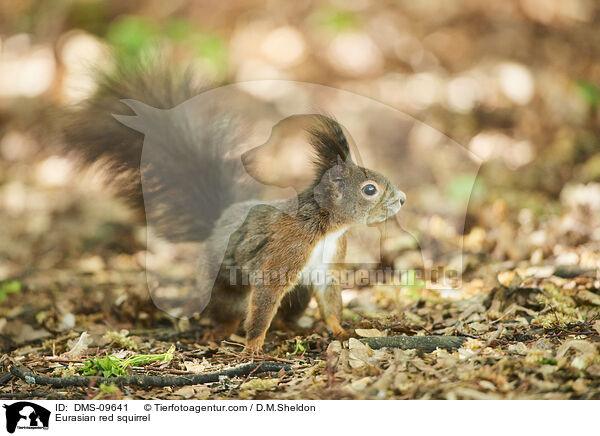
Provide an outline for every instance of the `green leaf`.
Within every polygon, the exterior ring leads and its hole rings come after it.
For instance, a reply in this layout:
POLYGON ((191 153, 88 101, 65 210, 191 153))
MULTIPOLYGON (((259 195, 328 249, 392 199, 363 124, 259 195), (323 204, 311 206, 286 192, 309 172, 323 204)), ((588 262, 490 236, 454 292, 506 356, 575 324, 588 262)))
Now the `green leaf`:
POLYGON ((317 25, 335 33, 340 33, 349 31, 360 27, 360 23, 359 16, 353 12, 345 10, 330 9, 328 10, 324 10, 316 14, 316 21, 317 25))
POLYGON ((166 353, 153 355, 138 355, 132 356, 128 358, 121 363, 122 368, 125 368, 129 366, 137 366, 146 364, 155 361, 163 361, 168 362, 172 360, 174 354, 175 348, 173 344, 166 353))
POLYGON ((16 280, 13 280, 5 282, 0 286, 0 292, 9 293, 17 293, 21 291, 22 287, 22 283, 16 280))
POLYGON ((117 390, 117 386, 113 383, 112 383, 109 385, 107 385, 103 383, 101 383, 99 387, 103 394, 110 394, 116 391, 117 390))
POLYGON ((303 354, 306 350, 307 348, 305 344, 301 341, 299 337, 296 337, 295 340, 295 348, 294 352, 291 353, 291 355, 303 354))
POLYGON ((155 361, 159 361, 170 362, 173 358, 175 350, 175 345, 172 345, 166 353, 150 355, 138 355, 132 356, 126 359, 121 359, 111 355, 106 355, 103 359, 93 358, 89 359, 80 370, 85 376, 92 376, 101 373, 104 377, 119 376, 127 375, 129 366, 137 366, 146 364, 155 361))
POLYGON ((138 57, 142 52, 156 43, 158 35, 158 29, 155 23, 147 19, 135 16, 125 16, 110 23, 106 36, 107 40, 123 55, 127 57, 138 57))
POLYGON ((600 102, 600 88, 595 84, 583 79, 577 80, 577 85, 579 92, 590 108, 594 109, 597 108, 600 102))
POLYGON ((4 301, 7 295, 17 293, 22 290, 22 282, 15 280, 11 280, 0 283, 0 302, 4 301))
POLYGON ((197 56, 207 62, 209 67, 213 73, 218 73, 224 71, 227 61, 227 50, 226 45, 222 39, 218 36, 213 34, 199 32, 189 37, 189 43, 196 56, 197 56))
POLYGON ((96 400, 100 399, 107 395, 109 395, 117 391, 118 391, 118 387, 113 383, 112 382, 109 386, 103 383, 101 383, 99 387, 100 391, 93 399, 96 400))

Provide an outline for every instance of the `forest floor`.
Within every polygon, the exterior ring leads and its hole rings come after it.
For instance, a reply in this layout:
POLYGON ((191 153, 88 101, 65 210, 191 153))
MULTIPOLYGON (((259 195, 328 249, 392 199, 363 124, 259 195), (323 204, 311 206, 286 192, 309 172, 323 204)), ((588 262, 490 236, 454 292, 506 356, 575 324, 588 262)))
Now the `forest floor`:
MULTIPOLYGON (((205 319, 179 320, 157 309, 148 295, 144 271, 140 228, 129 223, 127 212, 109 195, 69 196, 60 190, 21 185, 29 199, 44 191, 46 209, 23 210, 18 219, 5 213, 0 219, 9 232, 3 235, 3 256, 17 261, 4 266, 30 265, 0 284, 1 369, 0 398, 75 399, 192 399, 269 399, 600 399, 600 282, 594 265, 599 255, 595 241, 588 239, 533 265, 531 261, 488 262, 480 252, 459 289, 448 298, 433 290, 385 285, 345 290, 344 322, 353 337, 343 342, 330 338, 312 303, 300 323, 304 328, 270 330, 262 360, 290 366, 285 371, 252 373, 204 384, 179 387, 97 386, 59 387, 31 384, 8 374, 11 365, 42 375, 60 377, 80 375, 91 368, 90 359, 104 359, 108 354, 122 359, 149 354, 156 358, 135 361, 121 373, 178 377, 217 371, 249 362, 241 353, 243 338, 235 336, 219 343, 210 340, 214 331, 205 319), (423 336, 452 335, 466 338, 461 348, 428 350, 382 348, 374 350, 359 340, 365 336, 423 336), (564 266, 574 255, 579 262, 564 266)), ((470 248, 464 256, 502 246, 489 230, 479 228, 493 244, 470 248)), ((566 205, 558 223, 575 219, 582 211, 566 205)), ((557 223, 554 244, 562 238, 575 238, 571 229, 562 235, 557 223)), ((513 230, 518 233, 520 224, 515 222, 513 230)), ((586 223, 593 232, 594 221, 586 223)))

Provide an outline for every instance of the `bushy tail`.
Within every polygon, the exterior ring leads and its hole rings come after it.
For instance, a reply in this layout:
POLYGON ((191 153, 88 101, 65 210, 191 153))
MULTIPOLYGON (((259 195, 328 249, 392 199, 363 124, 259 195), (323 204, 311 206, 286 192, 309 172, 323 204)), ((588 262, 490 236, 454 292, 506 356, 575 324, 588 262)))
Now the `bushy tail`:
POLYGON ((108 172, 119 193, 128 198, 130 204, 145 214, 148 222, 161 235, 173 241, 199 241, 209 236, 214 224, 225 208, 235 201, 239 191, 238 178, 241 173, 239 159, 226 158, 239 142, 240 132, 226 116, 212 112, 210 108, 199 110, 195 104, 178 106, 198 95, 203 90, 194 84, 193 76, 187 72, 177 73, 157 61, 127 67, 121 66, 109 74, 99 73, 98 78, 99 88, 95 95, 67 117, 64 133, 68 151, 74 152, 85 165, 100 163, 108 172), (127 114, 127 105, 134 111, 133 115, 127 114), (166 110, 175 107, 184 109, 166 110))

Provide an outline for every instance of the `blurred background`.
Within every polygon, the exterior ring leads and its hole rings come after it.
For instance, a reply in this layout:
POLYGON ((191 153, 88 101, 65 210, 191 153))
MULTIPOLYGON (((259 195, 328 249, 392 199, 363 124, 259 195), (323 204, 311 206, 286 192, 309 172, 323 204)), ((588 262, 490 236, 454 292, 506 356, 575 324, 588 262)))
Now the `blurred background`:
MULTIPOLYGON (((191 65, 208 88, 261 79, 284 79, 307 82, 317 97, 334 103, 319 86, 338 92, 337 106, 366 163, 390 176, 409 196, 397 223, 378 244, 385 265, 410 270, 438 252, 442 266, 463 273, 461 287, 449 295, 429 289, 415 276, 413 286, 382 286, 344 289, 344 327, 383 334, 459 334, 473 339, 456 353, 419 353, 378 350, 373 357, 355 344, 344 357, 339 342, 337 354, 313 303, 292 331, 271 330, 267 352, 290 360, 293 355, 314 365, 268 395, 292 398, 385 397, 392 391, 404 398, 598 398, 598 361, 600 238, 600 8, 598 0, 337 0, 282 2, 254 0, 198 1, 0 0, 0 370, 17 361, 45 374, 74 375, 71 359, 123 349, 162 354, 176 343, 175 369, 196 372, 236 361, 240 347, 208 341, 213 324, 165 315, 149 297, 145 266, 161 268, 179 281, 169 292, 182 291, 181 281, 193 277, 194 263, 187 260, 185 250, 165 244, 148 251, 146 229, 103 182, 102 171, 80 169, 61 152, 60 114, 77 106, 96 91, 91 68, 131 62, 150 49, 163 47, 168 64, 191 65), (459 159, 440 152, 444 146, 463 153, 459 159), (336 362, 341 361, 331 380, 329 358, 336 362), (343 391, 330 390, 336 378, 343 391), (68 356, 63 365, 48 360, 68 356)), ((283 86, 283 95, 268 87, 247 95, 269 111, 280 102, 301 100, 310 94, 304 88, 283 86)), ((60 389, 42 390, 2 376, 1 394, 11 398, 33 389, 42 398, 62 398, 60 389)), ((218 382, 210 395, 230 397, 233 391, 218 382)), ((77 389, 72 398, 100 398, 95 390, 77 389)), ((211 391, 182 392, 175 395, 206 397, 211 391)), ((272 124, 264 126, 259 144, 267 140, 272 124)), ((173 398, 168 389, 146 395, 173 398)), ((359 254, 368 254, 367 243, 358 242, 359 254)))
MULTIPOLYGON (((68 285, 74 269, 91 275, 109 287, 96 292, 120 292, 142 286, 137 278, 127 285, 126 274, 139 274, 145 238, 132 223, 129 211, 98 183, 93 173, 76 176, 72 162, 56 153, 60 140, 52 134, 57 111, 83 101, 95 91, 90 65, 106 67, 132 59, 156 45, 167 47, 170 62, 192 62, 197 73, 210 87, 258 79, 289 79, 331 86, 380 101, 434 128, 410 128, 406 133, 407 143, 425 144, 439 140, 439 131, 478 157, 482 163, 476 188, 459 173, 445 178, 446 197, 416 195, 421 205, 470 198, 465 227, 446 222, 444 216, 428 218, 421 230, 439 241, 454 244, 464 234, 464 272, 474 279, 466 287, 484 288, 487 268, 494 265, 576 264, 591 267, 600 266, 600 143, 600 31, 600 6, 595 0, 399 1, 354 0, 317 2, 231 1, 143 1, 117 2, 89 0, 51 1, 0 1, 0 279, 29 277, 28 287, 46 287, 49 278, 40 271, 52 271, 52 280, 68 285), (120 285, 110 287, 111 279, 120 285)), ((420 262, 414 240, 398 235, 383 246, 389 264, 410 265, 420 262)), ((394 134, 381 129, 380 135, 394 134)))

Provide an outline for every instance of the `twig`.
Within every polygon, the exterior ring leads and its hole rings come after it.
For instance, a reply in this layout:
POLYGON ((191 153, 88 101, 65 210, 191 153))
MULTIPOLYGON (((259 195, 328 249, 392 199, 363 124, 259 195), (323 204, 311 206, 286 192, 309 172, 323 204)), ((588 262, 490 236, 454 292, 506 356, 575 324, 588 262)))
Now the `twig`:
POLYGON ((14 400, 21 399, 29 399, 27 400, 36 399, 62 400, 67 399, 81 399, 84 397, 81 395, 76 395, 76 398, 71 397, 67 397, 66 395, 52 391, 31 391, 29 392, 1 393, 0 394, 0 399, 10 399, 14 400))
POLYGON ((110 384, 151 387, 182 386, 218 382, 220 377, 241 377, 253 373, 276 372, 281 370, 290 371, 291 369, 290 365, 273 362, 263 362, 250 363, 216 372, 200 374, 191 374, 188 376, 152 376, 136 375, 117 377, 110 377, 106 378, 94 376, 52 377, 38 375, 16 366, 11 366, 10 371, 13 375, 31 384, 44 385, 50 385, 56 387, 70 387, 74 386, 87 387, 98 385, 101 383, 110 384))
POLYGON ((562 278, 570 279, 582 276, 593 278, 597 276, 598 272, 597 268, 584 268, 577 265, 560 265, 555 268, 553 275, 562 278))
MULTIPOLYGON (((407 326, 406 322, 401 322, 403 321, 399 322, 382 327, 380 330, 386 330, 401 326, 412 332, 416 331, 415 330, 407 326)), ((423 330, 426 330, 424 327, 423 330)))
POLYGON ((222 340, 221 342, 227 345, 231 345, 244 348, 244 344, 243 344, 236 342, 226 340, 222 340))
POLYGON ((418 349, 424 352, 431 352, 438 348, 450 350, 458 349, 466 341, 466 337, 454 336, 392 336, 388 337, 377 337, 361 338, 360 341, 369 345, 372 349, 377 349, 386 347, 406 349, 418 349))
MULTIPOLYGON (((256 358, 255 356, 254 360, 257 361, 273 361, 287 363, 291 364, 299 362, 297 360, 287 359, 274 356, 270 356, 266 355, 265 356, 256 358)), ((240 359, 245 358, 243 354, 236 353, 230 350, 224 349, 220 350, 224 354, 230 355, 240 359)))
POLYGON ((10 381, 14 377, 10 372, 8 373, 7 373, 0 375, 0 386, 4 385, 10 381))

